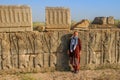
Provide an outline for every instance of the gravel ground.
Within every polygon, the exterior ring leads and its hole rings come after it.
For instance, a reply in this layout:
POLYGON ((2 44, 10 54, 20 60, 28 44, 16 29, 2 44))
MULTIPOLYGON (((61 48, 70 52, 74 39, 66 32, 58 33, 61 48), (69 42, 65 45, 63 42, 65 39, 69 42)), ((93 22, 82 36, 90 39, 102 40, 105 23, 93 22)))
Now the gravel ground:
POLYGON ((105 70, 80 70, 79 73, 76 74, 69 71, 65 72, 67 71, 58 71, 52 72, 36 73, 24 73, 8 74, 0 75, 0 80, 120 80, 120 70, 115 70, 107 69, 105 70))

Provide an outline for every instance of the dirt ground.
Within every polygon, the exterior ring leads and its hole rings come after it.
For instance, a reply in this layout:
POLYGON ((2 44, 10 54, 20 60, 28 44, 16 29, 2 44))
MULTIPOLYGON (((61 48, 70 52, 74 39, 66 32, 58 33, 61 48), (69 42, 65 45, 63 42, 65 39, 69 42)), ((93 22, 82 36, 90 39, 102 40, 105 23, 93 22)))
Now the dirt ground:
POLYGON ((106 69, 104 70, 80 70, 79 73, 76 74, 71 72, 72 71, 58 71, 52 72, 36 73, 22 73, 10 74, 6 74, 0 75, 0 80, 120 80, 120 70, 106 69))

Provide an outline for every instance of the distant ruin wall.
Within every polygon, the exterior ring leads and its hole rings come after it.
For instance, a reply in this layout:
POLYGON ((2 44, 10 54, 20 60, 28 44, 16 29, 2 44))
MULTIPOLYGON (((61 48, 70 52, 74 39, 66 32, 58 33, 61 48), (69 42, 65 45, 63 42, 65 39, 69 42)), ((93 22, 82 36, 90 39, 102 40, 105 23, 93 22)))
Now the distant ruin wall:
MULTIPOLYGON (((16 72, 20 71, 24 72, 25 71, 29 71, 31 72, 36 71, 56 69, 60 70, 62 69, 66 70, 69 69, 69 59, 67 54, 68 44, 73 31, 69 32, 70 31, 56 31, 52 32, 30 32, 4 33, 0 33, 0 70, 4 71, 8 71, 11 70, 10 72, 11 74, 11 71, 16 71, 16 72)), ((79 31, 79 38, 81 39, 82 45, 82 49, 81 54, 82 52, 81 59, 81 68, 90 67, 94 69, 93 65, 94 66, 98 66, 110 64, 115 64, 111 66, 118 65, 116 66, 120 65, 120 30, 118 29, 92 29, 83 31, 79 31)))
POLYGON ((93 24, 99 24, 104 25, 106 24, 110 25, 114 25, 115 21, 114 23, 114 17, 112 16, 108 16, 110 17, 95 17, 95 18, 92 23, 93 24))
POLYGON ((67 29, 67 31, 70 27, 71 21, 70 14, 70 10, 68 8, 56 7, 47 7, 46 10, 46 30, 56 30, 54 29, 58 30, 63 29, 61 30, 65 29, 63 30, 67 29))
POLYGON ((0 32, 5 32, 20 31, 32 31, 32 17, 30 7, 26 6, 8 6, 0 5, 0 32))

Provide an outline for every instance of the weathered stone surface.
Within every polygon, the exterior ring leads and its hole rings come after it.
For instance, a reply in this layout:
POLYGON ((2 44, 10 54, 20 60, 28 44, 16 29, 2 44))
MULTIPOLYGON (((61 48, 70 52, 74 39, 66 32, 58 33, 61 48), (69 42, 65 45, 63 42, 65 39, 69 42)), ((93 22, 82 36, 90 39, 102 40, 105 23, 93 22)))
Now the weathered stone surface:
POLYGON ((107 19, 106 17, 95 17, 94 21, 91 23, 96 24, 107 24, 107 21, 106 23, 107 19))
MULTIPOLYGON (((28 70, 31 72, 35 70, 39 71, 39 70, 43 69, 55 68, 59 70, 67 70, 70 68, 69 65, 69 58, 67 54, 68 46, 70 38, 73 32, 74 31, 68 32, 70 31, 53 31, 51 32, 26 32, 6 33, 0 33, 0 70, 10 70, 14 69, 16 72, 21 70, 22 68, 22 71, 26 71, 28 70)), ((107 65, 112 65, 112 64, 116 65, 120 65, 120 54, 119 56, 120 50, 120 30, 118 29, 91 29, 87 30, 83 30, 79 31, 79 38, 80 38, 82 43, 81 67, 89 67, 93 69, 95 68, 92 66, 107 65)))
POLYGON ((35 28, 34 26, 34 31, 45 31, 45 26, 36 26, 35 28))
POLYGON ((64 30, 62 29, 67 30, 70 28, 71 21, 70 14, 70 10, 68 8, 56 7, 47 7, 46 10, 46 28, 44 29, 49 30, 64 30))
POLYGON ((16 6, 18 5, 14 6, 0 5, 0 32, 6 32, 21 31, 32 31, 32 17, 30 7, 23 5, 24 6, 20 5, 22 6, 16 6))
POLYGON ((93 20, 92 24, 98 24, 105 25, 106 24, 111 25, 112 24, 113 26, 114 22, 114 17, 112 16, 108 16, 110 17, 95 17, 94 22, 93 20))
POLYGON ((107 23, 110 24, 114 24, 114 18, 115 17, 111 16, 107 18, 107 23))
POLYGON ((89 20, 85 19, 87 20, 83 19, 82 21, 78 22, 74 25, 73 25, 72 29, 79 29, 83 28, 84 30, 84 28, 88 28, 89 24, 90 24, 89 20))

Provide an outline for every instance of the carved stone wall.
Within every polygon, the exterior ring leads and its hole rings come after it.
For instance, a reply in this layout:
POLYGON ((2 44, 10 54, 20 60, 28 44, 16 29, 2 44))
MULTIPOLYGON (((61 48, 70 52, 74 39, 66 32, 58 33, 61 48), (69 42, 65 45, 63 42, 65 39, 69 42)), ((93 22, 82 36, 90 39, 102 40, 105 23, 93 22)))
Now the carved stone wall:
POLYGON ((5 32, 20 31, 32 31, 32 17, 30 7, 26 6, 22 5, 24 6, 8 6, 0 5, 0 32, 5 32))
MULTIPOLYGON (((73 32, 72 30, 71 32, 65 31, 56 31, 52 32, 30 32, 4 33, 0 33, 0 71, 13 71, 17 72, 20 71, 25 72, 23 71, 30 72, 37 71, 59 69, 57 70, 66 69, 64 70, 69 69, 69 58, 67 54, 67 51, 70 38, 73 32)), ((82 43, 81 68, 89 67, 93 67, 91 68, 95 69, 93 66, 107 65, 108 64, 120 65, 120 30, 118 29, 92 29, 88 30, 85 30, 79 31, 79 37, 81 40, 82 43)))
POLYGON ((60 30, 63 29, 61 30, 65 29, 69 29, 70 27, 71 21, 70 14, 70 10, 68 8, 56 7, 47 7, 46 10, 46 30, 56 30, 54 29, 59 30, 60 30))
POLYGON ((95 65, 100 64, 104 64, 108 63, 110 64, 117 63, 119 64, 120 63, 119 59, 120 61, 120 55, 119 57, 120 53, 119 51, 120 49, 120 41, 119 43, 120 39, 120 30, 116 30, 112 29, 114 30, 109 29, 106 29, 102 30, 91 30, 88 32, 87 43, 87 51, 86 56, 87 54, 87 61, 86 59, 87 64, 97 64, 95 65))

